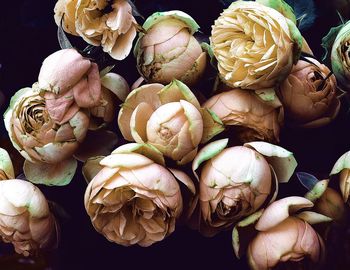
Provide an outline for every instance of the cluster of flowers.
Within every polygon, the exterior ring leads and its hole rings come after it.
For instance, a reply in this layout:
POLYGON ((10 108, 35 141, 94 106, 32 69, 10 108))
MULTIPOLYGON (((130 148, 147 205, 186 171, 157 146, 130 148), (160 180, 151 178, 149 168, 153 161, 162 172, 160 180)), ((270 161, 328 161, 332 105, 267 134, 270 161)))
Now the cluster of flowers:
MULTIPOLYGON (((79 36, 93 46, 99 46, 115 60, 122 60, 130 53, 136 34, 140 32, 134 48, 138 71, 142 77, 130 88, 122 77, 98 66, 94 61, 75 49, 63 49, 47 57, 42 64, 37 83, 15 93, 4 116, 6 128, 13 145, 25 159, 23 170, 27 180, 37 184, 66 185, 73 179, 77 166, 77 159, 84 162, 82 173, 88 183, 84 199, 86 210, 95 229, 111 241, 126 246, 135 245, 148 246, 163 239, 174 231, 176 222, 181 219, 206 236, 212 236, 223 230, 233 230, 233 247, 237 258, 246 253, 251 269, 269 269, 287 261, 304 261, 316 265, 322 262, 325 253, 324 238, 327 232, 316 230, 312 225, 341 220, 350 194, 350 154, 346 153, 336 163, 330 175, 339 180, 342 197, 328 185, 329 180, 319 181, 304 173, 298 176, 308 182, 309 192, 303 197, 288 197, 277 200, 279 185, 288 182, 298 165, 292 153, 272 143, 278 143, 280 131, 284 123, 291 126, 314 128, 329 124, 337 115, 341 106, 338 96, 337 78, 344 90, 350 86, 349 54, 344 48, 348 41, 348 26, 344 25, 336 38, 332 50, 332 72, 313 57, 313 53, 297 28, 293 10, 282 0, 236 1, 223 11, 213 26, 209 44, 199 42, 195 37, 199 27, 192 17, 181 11, 158 12, 147 18, 142 26, 138 25, 133 15, 133 7, 127 0, 58 0, 55 9, 55 22, 68 33, 79 36), (218 78, 213 92, 206 99, 197 85, 210 67, 209 62, 217 68, 218 78), (121 144, 111 152, 116 144, 116 135, 104 128, 112 122, 118 112, 118 127, 123 139, 130 143, 121 144), (103 136, 103 145, 90 145, 97 136, 103 136), (123 103, 117 111, 118 102, 123 103)), ((0 187, 0 234, 5 241, 13 243, 17 252, 28 255, 57 241, 57 225, 46 200, 37 187, 27 181, 16 180, 8 153, 0 151, 0 187)))

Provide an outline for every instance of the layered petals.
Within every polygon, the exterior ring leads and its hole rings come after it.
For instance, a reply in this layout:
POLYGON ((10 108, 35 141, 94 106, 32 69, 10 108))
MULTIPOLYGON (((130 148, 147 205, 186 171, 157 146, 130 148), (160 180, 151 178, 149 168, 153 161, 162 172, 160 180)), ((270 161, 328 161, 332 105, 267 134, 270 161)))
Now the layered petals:
POLYGON ((5 242, 13 244, 16 252, 25 256, 34 255, 40 249, 51 248, 57 244, 57 225, 54 217, 49 209, 48 203, 39 189, 29 182, 21 180, 13 179, 11 180, 5 180, 0 182, 0 238, 5 242))
POLYGON ((51 118, 47 109, 45 99, 31 88, 23 88, 13 97, 9 108, 5 114, 5 124, 11 140, 16 149, 20 152, 23 157, 33 163, 41 162, 48 163, 57 163, 71 157, 78 147, 80 142, 85 138, 89 122, 88 116, 82 111, 79 108, 71 114, 62 118, 66 120, 62 123, 57 123, 51 118))
POLYGON ((281 84, 279 88, 279 94, 284 107, 287 119, 291 125, 304 127, 313 128, 325 125, 332 121, 338 114, 340 107, 340 102, 337 97, 336 93, 337 89, 337 85, 335 77, 327 67, 316 60, 312 58, 306 57, 307 61, 299 60, 285 80, 281 84))
POLYGON ((221 93, 210 98, 210 99, 202 105, 214 112, 221 120, 226 127, 232 127, 239 138, 244 142, 258 140, 273 142, 278 142, 281 125, 283 124, 284 116, 282 105, 277 98, 274 102, 264 101, 252 91, 247 91, 240 89, 232 89, 232 90, 221 93))
POLYGON ((160 241, 173 232, 175 228, 175 222, 182 211, 182 199, 179 186, 174 176, 164 167, 155 163, 147 157, 137 153, 127 153, 122 151, 121 153, 114 153, 101 160, 102 169, 98 172, 88 185, 85 195, 85 207, 96 230, 102 234, 110 241, 126 246, 137 244, 141 246, 149 246, 156 242, 160 241))
POLYGON ((259 90, 273 87, 286 77, 290 71, 297 53, 293 51, 296 44, 302 45, 302 37, 296 28, 293 32, 289 29, 294 24, 276 10, 259 3, 250 1, 248 2, 238 1, 231 4, 220 16, 216 21, 212 29, 211 41, 214 54, 218 62, 219 75, 224 82, 231 87, 249 89, 259 90))
POLYGON ((200 44, 192 35, 197 29, 195 21, 188 15, 180 11, 172 11, 168 12, 158 12, 150 16, 145 22, 144 27, 147 32, 140 34, 134 53, 137 59, 137 66, 140 73, 148 82, 156 82, 165 84, 169 83, 174 79, 180 80, 189 85, 193 85, 197 82, 204 71, 206 64, 206 54, 202 49, 200 44))
POLYGON ((115 0, 111 1, 103 0, 59 0, 55 7, 55 20, 57 25, 62 25, 65 31, 72 34, 81 36, 86 42, 95 46, 102 46, 103 50, 116 60, 122 60, 127 57, 131 50, 133 41, 135 39, 137 31, 139 27, 135 19, 132 14, 132 6, 125 0, 115 0))

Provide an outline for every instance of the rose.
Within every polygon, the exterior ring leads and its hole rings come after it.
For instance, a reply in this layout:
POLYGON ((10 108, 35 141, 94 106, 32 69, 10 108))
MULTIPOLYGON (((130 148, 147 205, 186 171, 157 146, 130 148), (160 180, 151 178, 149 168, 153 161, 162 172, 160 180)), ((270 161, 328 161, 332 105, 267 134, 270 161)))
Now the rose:
POLYGON ((95 46, 102 46, 103 50, 109 54, 116 60, 121 60, 127 57, 131 50, 133 41, 136 36, 138 26, 136 21, 132 14, 132 8, 127 0, 115 0, 111 1, 103 0, 59 0, 55 7, 55 20, 57 25, 61 25, 62 20, 63 29, 68 32, 75 35, 79 35, 87 42, 95 46))
POLYGON ((228 85, 235 88, 239 88, 259 90, 266 88, 272 88, 286 77, 289 73, 293 64, 299 57, 300 50, 302 46, 302 38, 294 23, 275 10, 256 2, 252 2, 236 1, 227 8, 216 21, 212 29, 211 41, 214 54, 217 59, 220 78, 228 85))
POLYGON ((336 94, 337 85, 335 77, 327 67, 319 62, 315 59, 306 56, 305 60, 299 60, 290 73, 287 78, 283 81, 279 87, 279 96, 286 112, 286 116, 289 120, 290 124, 303 127, 313 128, 325 125, 332 121, 338 114, 340 107, 340 102, 337 97, 336 94))
POLYGON ((125 139, 131 141, 133 140, 139 143, 148 143, 154 146, 166 156, 182 164, 189 162, 193 159, 196 154, 199 143, 206 141, 222 130, 220 120, 213 117, 208 111, 201 109, 197 99, 187 86, 179 81, 175 80, 167 86, 159 84, 148 84, 133 90, 128 96, 119 112, 118 123, 121 132, 125 139))
POLYGON ((279 138, 280 128, 283 123, 283 107, 277 98, 273 101, 264 101, 252 91, 247 91, 239 89, 233 89, 214 96, 204 103, 203 107, 207 108, 214 112, 220 119, 226 127, 233 127, 234 131, 242 142, 261 140, 272 142, 278 142, 279 138))
POLYGON ((336 37, 332 46, 331 54, 331 58, 332 70, 338 81, 346 90, 350 88, 350 82, 349 84, 350 76, 350 67, 349 46, 350 48, 349 32, 350 22, 346 22, 341 28, 336 37))
POLYGON ((78 147, 80 142, 84 139, 87 131, 89 120, 88 116, 83 111, 79 110, 72 115, 64 116, 65 121, 62 123, 55 122, 50 116, 46 108, 45 99, 39 95, 39 93, 32 90, 32 88, 23 88, 16 93, 11 99, 10 106, 4 115, 6 128, 9 134, 11 140, 14 146, 24 158, 33 163, 41 162, 48 163, 57 163, 71 157, 78 147))
POLYGON ((187 14, 181 11, 170 11, 168 12, 157 12, 150 16, 145 22, 143 28, 148 32, 139 34, 139 38, 134 49, 134 53, 137 60, 137 67, 141 75, 149 82, 155 82, 167 84, 174 79, 180 80, 189 85, 195 84, 199 79, 205 69, 206 63, 206 54, 202 49, 198 41, 193 36, 200 26, 187 14))
POLYGON ((13 244, 16 252, 25 256, 31 255, 35 254, 38 250, 52 247, 56 244, 58 231, 56 222, 54 217, 50 212, 48 204, 44 196, 39 189, 29 182, 21 180, 13 179, 9 180, 0 181, 0 236, 3 241, 13 244))
POLYGON ((12 179, 15 178, 13 165, 10 157, 8 153, 5 149, 1 148, 0 149, 0 180, 12 179))
POLYGON ((92 178, 85 193, 85 207, 96 230, 102 234, 109 240, 125 246, 137 244, 144 246, 148 246, 163 239, 174 231, 176 219, 181 215, 183 203, 179 185, 176 179, 186 183, 192 191, 194 187, 190 179, 184 173, 173 170, 169 170, 160 164, 164 163, 161 153, 152 147, 134 143, 121 146, 99 162, 102 169, 90 159, 84 166, 83 173, 88 180, 92 178), (158 164, 149 158, 156 160, 158 164))
MULTIPOLYGON (((322 263, 325 255, 325 247, 322 239, 312 227, 310 224, 314 224, 318 222, 326 222, 330 219, 314 212, 304 211, 297 215, 291 215, 299 210, 305 208, 314 206, 312 202, 302 197, 286 197, 271 204, 263 211, 255 226, 257 234, 250 242, 247 251, 248 261, 251 269, 271 269, 277 266, 284 267, 281 265, 287 262, 291 263, 296 262, 307 267, 314 267, 322 263)), ((241 241, 244 235, 242 230, 241 241)))
POLYGON ((74 49, 62 49, 50 55, 44 60, 40 70, 37 87, 42 93, 46 100, 46 106, 52 119, 60 123, 64 122, 81 108, 91 108, 101 105, 101 84, 100 77, 97 65, 84 57, 74 49))
POLYGON ((265 204, 274 199, 277 192, 277 186, 276 181, 288 181, 292 174, 296 166, 296 162, 292 154, 284 149, 264 142, 255 142, 246 144, 243 146, 238 146, 226 148, 229 140, 225 139, 208 144, 200 151, 193 162, 192 168, 195 173, 200 169, 198 174, 199 184, 199 206, 202 220, 198 227, 206 236, 211 236, 220 231, 231 227, 241 219, 253 213, 265 204), (277 175, 275 173, 274 167, 276 169, 277 175))

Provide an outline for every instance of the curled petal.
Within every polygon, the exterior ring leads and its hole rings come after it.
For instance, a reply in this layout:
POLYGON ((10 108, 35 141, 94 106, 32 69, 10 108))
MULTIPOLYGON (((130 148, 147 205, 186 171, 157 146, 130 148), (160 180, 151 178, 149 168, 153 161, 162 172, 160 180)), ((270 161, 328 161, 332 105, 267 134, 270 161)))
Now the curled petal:
POLYGON ((267 207, 263 213, 255 227, 259 231, 266 231, 276 226, 285 220, 291 215, 297 211, 301 209, 307 208, 311 208, 313 205, 313 203, 307 199, 302 197, 293 196, 291 197, 287 197, 274 202, 267 207))
POLYGON ((279 146, 264 142, 252 142, 250 143, 246 143, 244 146, 250 147, 254 149, 258 152, 265 156, 268 161, 274 169, 278 178, 278 181, 283 183, 288 182, 292 175, 297 165, 297 163, 294 157, 293 153, 279 146))
POLYGON ((53 92, 56 94, 60 94, 64 93, 70 89, 73 85, 77 84, 79 80, 84 76, 91 67, 91 63, 88 59, 84 59, 75 49, 63 49, 65 50, 60 50, 52 54, 45 59, 40 70, 38 80, 40 88, 44 90, 53 92))
POLYGON ((118 74, 114 73, 108 73, 102 77, 101 80, 101 84, 115 94, 118 98, 120 100, 124 102, 130 91, 129 85, 128 84, 124 78, 118 74))

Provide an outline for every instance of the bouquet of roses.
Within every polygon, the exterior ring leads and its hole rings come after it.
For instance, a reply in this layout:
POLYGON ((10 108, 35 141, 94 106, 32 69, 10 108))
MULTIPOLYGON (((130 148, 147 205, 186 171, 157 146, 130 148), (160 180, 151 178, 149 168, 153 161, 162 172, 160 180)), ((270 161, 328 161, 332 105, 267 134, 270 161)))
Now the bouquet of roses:
POLYGON ((87 183, 83 204, 95 230, 110 241, 125 246, 138 245, 146 247, 163 240, 173 232, 179 223, 184 223, 209 238, 225 230, 232 230, 232 245, 237 259, 245 255, 251 269, 283 269, 296 265, 305 269, 321 267, 326 257, 326 245, 331 225, 345 223, 350 191, 350 154, 346 153, 336 162, 327 179, 321 181, 309 173, 296 172, 297 162, 292 152, 279 145, 281 132, 285 129, 316 129, 329 124, 336 118, 342 106, 341 97, 350 89, 349 24, 345 21, 324 37, 323 46, 329 51, 325 61, 316 58, 300 30, 302 20, 284 0, 231 1, 212 24, 211 33, 201 33, 199 24, 188 14, 179 10, 156 11, 145 20, 137 9, 138 3, 125 0, 58 0, 54 10, 61 50, 54 52, 44 60, 37 78, 32 85, 19 90, 11 98, 3 118, 10 142, 24 160, 15 171, 9 152, 0 147, 0 239, 13 245, 16 252, 28 257, 59 246, 59 219, 53 205, 34 184, 66 187, 80 169, 87 183), (124 60, 132 51, 140 78, 131 85, 118 73, 124 60), (280 192, 295 175, 307 189, 305 196, 285 196, 280 192), (72 36, 81 37, 87 44, 85 48, 73 47, 72 36))

